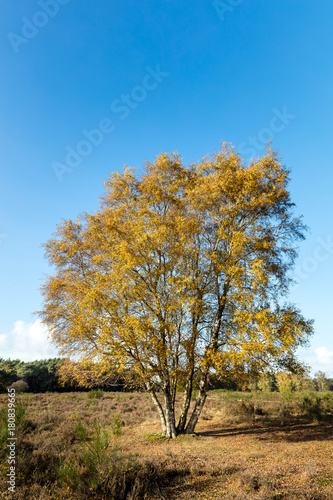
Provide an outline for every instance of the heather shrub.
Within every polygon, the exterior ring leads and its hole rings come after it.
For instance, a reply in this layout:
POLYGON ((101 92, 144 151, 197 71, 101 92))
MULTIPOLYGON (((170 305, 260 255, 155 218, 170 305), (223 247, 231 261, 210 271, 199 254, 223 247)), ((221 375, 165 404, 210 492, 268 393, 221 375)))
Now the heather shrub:
POLYGON ((23 380, 19 380, 12 383, 9 388, 12 389, 12 388, 15 389, 15 392, 18 393, 28 392, 29 391, 29 387, 28 383, 23 380))

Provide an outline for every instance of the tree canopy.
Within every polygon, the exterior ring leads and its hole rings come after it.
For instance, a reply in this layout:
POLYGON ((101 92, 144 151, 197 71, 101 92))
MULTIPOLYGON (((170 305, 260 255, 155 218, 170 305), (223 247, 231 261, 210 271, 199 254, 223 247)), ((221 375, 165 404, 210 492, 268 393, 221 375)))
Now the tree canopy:
POLYGON ((129 369, 136 373, 151 395, 159 411, 164 434, 171 438, 182 432, 193 433, 205 400, 210 372, 237 375, 262 372, 268 369, 287 369, 293 371, 301 368, 295 356, 296 347, 305 344, 312 331, 312 322, 305 319, 297 308, 285 302, 292 279, 290 273, 297 254, 296 242, 304 238, 305 226, 295 213, 288 189, 289 173, 274 150, 268 148, 266 154, 246 165, 232 146, 224 144, 220 151, 187 167, 177 153, 162 154, 146 166, 140 177, 131 167, 111 175, 98 211, 91 214, 84 213, 75 220, 65 220, 58 226, 56 234, 45 244, 46 256, 55 269, 54 274, 47 278, 43 287, 44 305, 40 315, 61 353, 87 363, 93 360, 99 363, 102 369, 129 369), (180 380, 185 387, 183 403, 176 421, 175 400, 180 380), (198 395, 192 408, 191 401, 194 375, 200 378, 198 395))

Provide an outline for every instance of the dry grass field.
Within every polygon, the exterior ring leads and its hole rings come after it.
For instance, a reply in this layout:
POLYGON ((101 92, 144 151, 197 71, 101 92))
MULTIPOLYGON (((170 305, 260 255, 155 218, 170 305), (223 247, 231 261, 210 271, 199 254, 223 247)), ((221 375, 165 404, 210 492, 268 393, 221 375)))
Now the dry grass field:
POLYGON ((1 413, 1 451, 0 486, 2 499, 64 499, 104 498, 121 500, 148 499, 260 499, 265 500, 292 499, 333 499, 333 443, 332 421, 333 393, 254 394, 217 391, 210 392, 195 434, 180 436, 175 440, 166 440, 159 435, 160 425, 157 413, 148 395, 141 393, 103 393, 95 391, 89 393, 71 393, 17 394, 16 495, 7 491, 6 422, 7 394, 0 395, 1 413))

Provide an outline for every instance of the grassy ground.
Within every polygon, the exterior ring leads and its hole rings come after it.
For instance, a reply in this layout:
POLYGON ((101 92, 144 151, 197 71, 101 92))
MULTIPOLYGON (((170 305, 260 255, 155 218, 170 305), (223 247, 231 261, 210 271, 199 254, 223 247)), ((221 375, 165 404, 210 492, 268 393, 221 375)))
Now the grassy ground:
MULTIPOLYGON (((332 430, 333 394, 304 393, 286 394, 273 393, 265 394, 230 393, 221 391, 211 391, 208 397, 204 411, 193 436, 180 436, 175 440, 167 440, 159 437, 160 426, 158 416, 148 394, 110 393, 23 394, 16 397, 18 403, 16 465, 16 496, 8 492, 6 483, 8 468, 6 453, 7 442, 5 412, 1 416, 1 434, 0 499, 60 499, 108 498, 133 500, 137 498, 184 499, 294 499, 333 499, 333 434, 332 430)), ((7 395, 0 395, 0 408, 7 409, 7 395)))

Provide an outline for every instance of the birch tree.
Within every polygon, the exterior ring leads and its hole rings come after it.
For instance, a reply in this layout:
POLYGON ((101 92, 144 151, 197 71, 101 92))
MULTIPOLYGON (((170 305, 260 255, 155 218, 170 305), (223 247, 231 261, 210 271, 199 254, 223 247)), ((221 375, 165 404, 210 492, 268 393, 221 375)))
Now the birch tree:
POLYGON ((296 371, 300 369, 295 353, 297 347, 305 344, 312 331, 312 322, 304 319, 300 311, 286 301, 288 287, 292 281, 290 273, 297 255, 297 241, 304 239, 305 226, 295 213, 288 189, 289 173, 275 152, 270 149, 261 157, 246 165, 232 146, 224 144, 221 150, 189 166, 184 165, 179 154, 160 154, 139 176, 134 169, 125 168, 124 173, 113 173, 106 183, 99 210, 91 214, 83 213, 75 221, 66 220, 59 225, 55 234, 45 245, 46 255, 54 270, 42 288, 44 303, 40 316, 49 329, 52 338, 62 354, 87 363, 94 361, 104 369, 132 370, 140 379, 151 396, 160 416, 163 435, 174 439, 179 433, 193 433, 205 402, 210 372, 237 376, 277 369, 296 371), (175 408, 177 389, 181 380, 185 387, 180 408, 175 408), (192 401, 194 375, 200 379, 196 400, 192 401))

